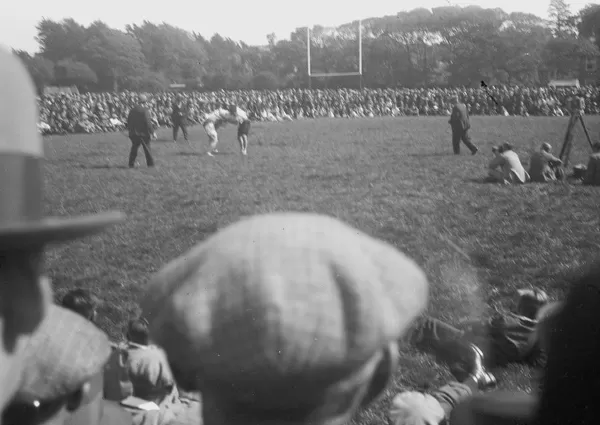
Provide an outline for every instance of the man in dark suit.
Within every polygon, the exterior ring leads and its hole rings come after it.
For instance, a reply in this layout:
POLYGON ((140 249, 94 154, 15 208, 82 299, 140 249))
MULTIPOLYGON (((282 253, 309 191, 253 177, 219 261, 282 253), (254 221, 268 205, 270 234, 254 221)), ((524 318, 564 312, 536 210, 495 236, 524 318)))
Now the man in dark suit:
POLYGON ((181 97, 178 97, 176 101, 174 101, 171 115, 173 127, 173 142, 176 143, 177 139, 178 131, 180 127, 184 136, 184 140, 189 142, 188 137, 187 127, 188 123, 188 111, 186 105, 182 101, 181 97))
POLYGON ((139 97, 139 104, 132 109, 129 113, 127 123, 127 127, 129 131, 129 137, 132 143, 132 145, 129 157, 129 167, 132 168, 135 166, 135 162, 140 145, 142 146, 146 158, 147 166, 152 168, 154 165, 154 160, 151 153, 150 144, 151 136, 153 132, 153 127, 150 115, 146 105, 147 103, 147 98, 144 94, 139 97))
POLYGON ((452 141, 454 153, 456 155, 460 154, 460 142, 462 141, 471 151, 473 155, 477 153, 478 149, 471 141, 469 133, 470 125, 469 114, 466 105, 460 102, 458 96, 453 97, 453 104, 454 104, 449 122, 452 129, 452 141))

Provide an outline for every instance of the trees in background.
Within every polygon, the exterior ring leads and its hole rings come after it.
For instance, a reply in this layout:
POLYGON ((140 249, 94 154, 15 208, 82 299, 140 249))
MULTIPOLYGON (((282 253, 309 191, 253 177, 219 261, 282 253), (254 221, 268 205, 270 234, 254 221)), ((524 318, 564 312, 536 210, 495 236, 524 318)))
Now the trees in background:
MULTIPOLYGON (((551 0, 549 10, 550 21, 525 13, 507 13, 500 9, 486 9, 476 6, 462 8, 449 6, 430 10, 421 8, 391 16, 363 20, 363 83, 370 87, 448 85, 473 85, 484 79, 490 84, 499 83, 532 85, 543 83, 551 72, 568 75, 578 71, 582 58, 599 55, 600 44, 600 5, 590 5, 573 15, 563 0, 551 0)), ((274 34, 267 35, 265 46, 250 46, 216 34, 209 39, 165 23, 158 24, 147 22, 127 26, 123 32, 97 20, 86 28, 69 18, 60 22, 44 19, 37 26, 40 52, 32 56, 25 52, 15 52, 26 64, 38 89, 50 84, 73 84, 84 90, 116 91, 125 89, 155 91, 167 89, 170 83, 184 83, 190 87, 211 89, 307 87, 306 29, 297 28, 287 40, 277 40, 274 34)), ((336 28, 314 27, 311 31, 311 68, 313 72, 358 72, 358 46, 357 21, 336 28)), ((315 86, 352 85, 358 78, 346 77, 313 81, 315 86)))

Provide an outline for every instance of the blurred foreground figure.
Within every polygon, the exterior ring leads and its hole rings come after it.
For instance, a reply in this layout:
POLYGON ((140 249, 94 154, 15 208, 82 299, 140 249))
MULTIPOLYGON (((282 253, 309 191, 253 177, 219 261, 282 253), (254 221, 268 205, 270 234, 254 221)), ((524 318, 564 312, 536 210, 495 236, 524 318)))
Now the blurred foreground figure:
POLYGON ((384 390, 397 367, 397 342, 427 303, 428 283, 422 270, 412 261, 393 247, 329 217, 303 213, 277 213, 248 218, 227 227, 164 267, 149 283, 147 296, 142 305, 145 317, 149 319, 152 340, 165 349, 175 378, 181 390, 201 391, 204 425, 251 424, 282 424, 341 425, 347 423, 361 406, 366 406, 384 390))
POLYGON ((19 383, 22 369, 22 359, 20 353, 24 344, 21 338, 34 332, 44 317, 47 307, 52 299, 50 283, 41 276, 44 248, 48 243, 63 242, 97 232, 107 225, 121 221, 124 216, 115 213, 75 218, 44 218, 43 213, 43 142, 37 131, 37 116, 35 92, 27 71, 16 56, 0 48, 0 79, 2 83, 0 90, 0 336, 0 411, 13 395, 19 383))
POLYGON ((110 353, 110 343, 106 335, 88 320, 73 312, 55 305, 51 305, 46 316, 36 331, 30 336, 24 338, 25 343, 21 353, 23 366, 22 380, 15 396, 2 414, 2 425, 40 425, 45 424, 68 425, 132 425, 132 416, 116 403, 104 401, 102 397, 102 369, 110 353))
POLYGON ((596 367, 598 356, 600 356, 600 268, 598 263, 574 282, 568 285, 571 289, 565 301, 561 303, 550 304, 541 311, 539 319, 540 341, 548 353, 547 363, 541 381, 540 390, 531 393, 504 391, 496 391, 485 394, 478 394, 459 404, 454 408, 450 416, 450 425, 524 424, 541 425, 561 425, 565 424, 592 425, 597 423, 600 412, 597 402, 598 386, 600 376, 596 367))

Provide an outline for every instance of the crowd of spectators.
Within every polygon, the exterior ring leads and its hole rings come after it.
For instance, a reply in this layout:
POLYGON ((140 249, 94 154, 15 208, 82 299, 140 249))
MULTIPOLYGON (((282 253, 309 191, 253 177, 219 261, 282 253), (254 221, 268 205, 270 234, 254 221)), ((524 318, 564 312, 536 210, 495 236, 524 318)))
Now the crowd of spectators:
MULTIPOLYGON (((486 89, 482 88, 445 89, 435 88, 413 89, 367 89, 363 90, 339 89, 312 90, 304 89, 292 89, 272 91, 252 91, 248 90, 209 92, 162 92, 148 95, 154 122, 157 127, 170 127, 172 103, 178 95, 182 96, 189 113, 188 119, 192 124, 200 122, 203 115, 225 104, 233 103, 248 111, 251 119, 255 121, 278 121, 308 118, 331 117, 353 118, 358 117, 435 115, 450 115, 452 96, 458 95, 467 106, 472 115, 560 116, 566 115, 565 101, 569 96, 576 94, 586 99, 586 114, 600 114, 600 91, 597 87, 563 88, 540 87, 536 88, 497 86, 486 89)), ((118 93, 55 94, 42 96, 38 100, 40 115, 40 131, 49 134, 119 131, 123 129, 129 111, 136 103, 140 93, 122 92, 118 93)))

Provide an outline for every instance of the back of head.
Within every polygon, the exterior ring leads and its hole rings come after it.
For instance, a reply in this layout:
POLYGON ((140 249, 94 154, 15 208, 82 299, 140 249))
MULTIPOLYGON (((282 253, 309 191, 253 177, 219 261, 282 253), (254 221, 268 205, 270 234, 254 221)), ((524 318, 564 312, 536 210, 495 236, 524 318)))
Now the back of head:
POLYGON ((62 299, 62 306, 78 314, 91 321, 94 321, 97 307, 97 302, 94 296, 89 291, 82 289, 76 289, 68 292, 62 299))
POLYGON ((503 143, 501 147, 502 147, 502 152, 505 152, 513 150, 513 147, 511 143, 506 142, 504 143, 503 143))
POLYGON ((137 344, 144 345, 149 345, 149 335, 148 320, 141 318, 135 318, 137 319, 130 320, 128 324, 127 335, 128 340, 137 344))
POLYGON ((550 153, 552 149, 552 146, 548 143, 543 143, 541 147, 541 149, 542 151, 550 153))
POLYGON ((539 404, 538 425, 560 425, 570 423, 581 425, 591 425, 597 423, 600 413, 597 401, 598 388, 600 383, 600 369, 596 366, 600 356, 600 264, 596 264, 574 283, 555 321, 555 327, 550 337, 548 356, 543 384, 543 389, 539 404))
POLYGON ((298 213, 277 213, 246 218, 223 229, 162 269, 150 282, 148 295, 142 304, 145 315, 151 319, 151 337, 167 352, 171 368, 181 388, 202 391, 204 423, 292 423, 335 424, 348 422, 361 403, 367 403, 380 393, 395 368, 395 344, 426 304, 428 289, 427 278, 417 265, 390 245, 372 238, 331 217, 298 213))

